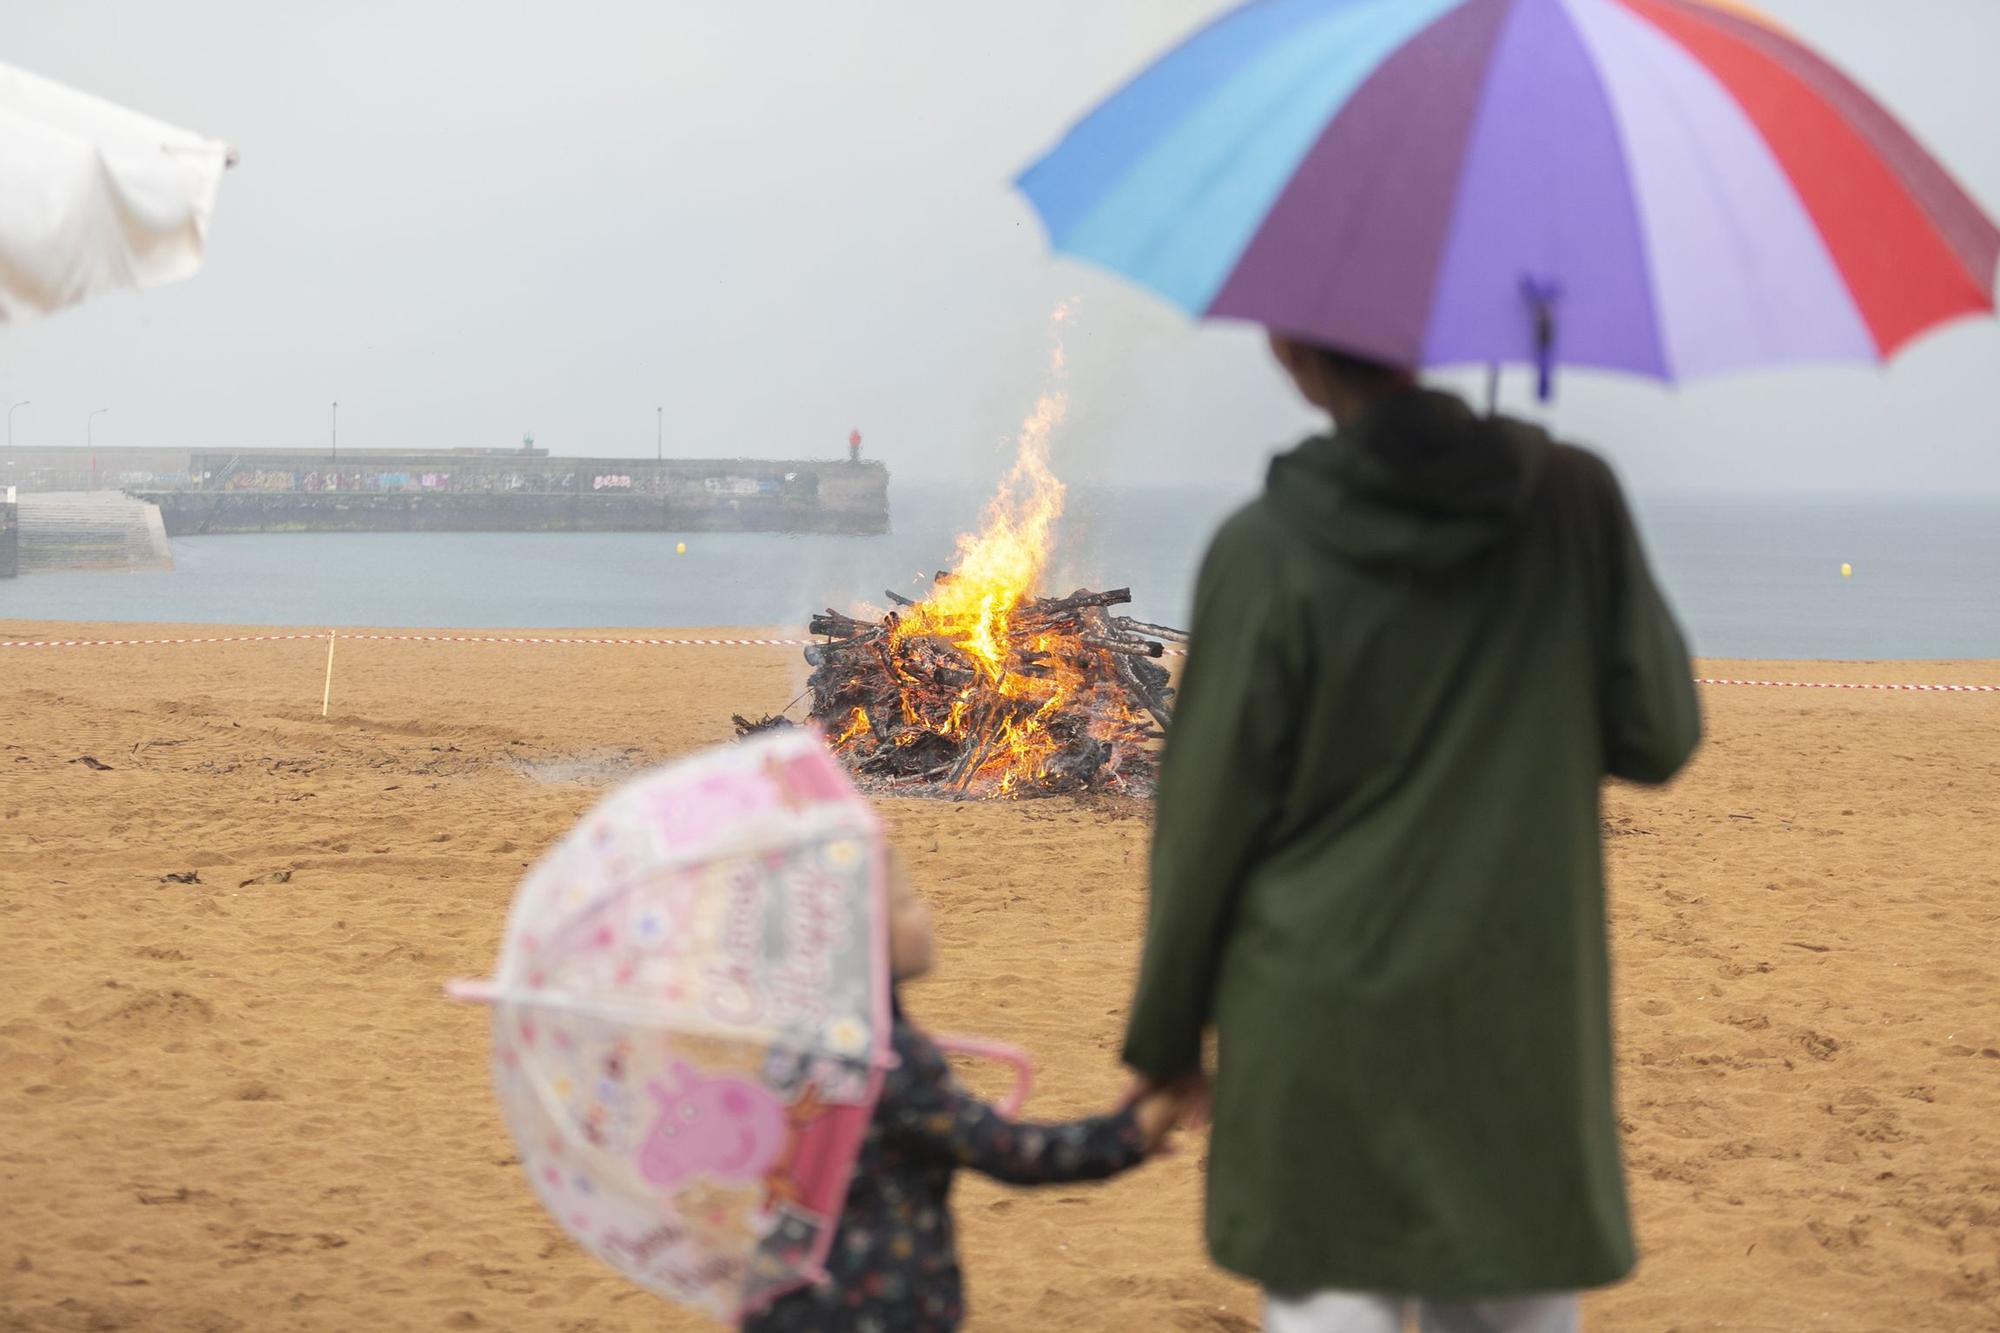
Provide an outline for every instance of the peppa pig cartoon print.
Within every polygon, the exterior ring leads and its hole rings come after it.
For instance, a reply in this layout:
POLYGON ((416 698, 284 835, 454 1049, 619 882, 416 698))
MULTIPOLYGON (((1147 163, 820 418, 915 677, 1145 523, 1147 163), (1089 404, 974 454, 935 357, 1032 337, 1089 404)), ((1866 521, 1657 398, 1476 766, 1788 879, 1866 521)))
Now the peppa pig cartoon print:
POLYGON ((638 1155, 640 1173, 651 1184, 668 1190, 697 1175, 721 1183, 749 1183, 762 1180, 783 1155, 790 1122, 781 1100, 754 1079, 732 1074, 706 1078, 684 1063, 676 1062, 671 1069, 672 1087, 651 1080, 646 1087, 657 1107, 657 1116, 638 1155))

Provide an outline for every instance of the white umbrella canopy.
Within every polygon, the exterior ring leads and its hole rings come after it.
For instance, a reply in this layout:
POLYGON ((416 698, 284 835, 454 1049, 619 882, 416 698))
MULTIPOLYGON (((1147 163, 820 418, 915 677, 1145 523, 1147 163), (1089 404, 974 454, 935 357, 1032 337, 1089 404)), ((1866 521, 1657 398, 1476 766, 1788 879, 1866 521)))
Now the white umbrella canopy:
POLYGON ((157 286, 193 275, 201 265, 206 234, 223 172, 236 161, 229 145, 161 122, 0 62, 0 322, 13 322, 58 310, 104 291, 157 286))

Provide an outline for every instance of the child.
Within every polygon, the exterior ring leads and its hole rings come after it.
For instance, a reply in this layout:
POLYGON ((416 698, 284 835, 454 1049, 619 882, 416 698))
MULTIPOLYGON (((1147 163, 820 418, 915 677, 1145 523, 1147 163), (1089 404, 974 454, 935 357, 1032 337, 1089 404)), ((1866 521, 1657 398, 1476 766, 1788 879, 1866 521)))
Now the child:
MULTIPOLYGON (((743 1320, 744 1333, 851 1330, 891 1333, 958 1329, 965 1311, 948 1198, 955 1170, 965 1166, 1012 1185, 1039 1185, 1102 1179, 1134 1167, 1159 1146, 1180 1110, 1172 1094, 1149 1093, 1121 1111, 1060 1125, 1015 1124, 955 1085, 941 1050, 905 1017, 897 1004, 892 1039, 895 1058, 861 1150, 828 1261, 828 1281, 792 1293, 743 1320)), ((923 976, 932 964, 932 928, 928 910, 898 870, 892 871, 889 926, 891 970, 897 983, 923 976)))

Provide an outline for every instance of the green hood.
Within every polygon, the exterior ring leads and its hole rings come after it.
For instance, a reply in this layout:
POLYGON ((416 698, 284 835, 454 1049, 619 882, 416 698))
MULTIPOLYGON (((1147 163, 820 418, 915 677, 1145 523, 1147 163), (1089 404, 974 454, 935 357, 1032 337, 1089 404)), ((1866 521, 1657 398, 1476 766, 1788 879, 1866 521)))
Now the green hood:
POLYGON ((1495 542, 1513 526, 1540 482, 1553 445, 1544 430, 1514 419, 1478 417, 1460 398, 1432 391, 1414 390, 1384 401, 1339 434, 1312 438, 1271 464, 1267 498, 1284 523, 1321 550, 1355 565, 1441 568, 1457 563, 1495 542))

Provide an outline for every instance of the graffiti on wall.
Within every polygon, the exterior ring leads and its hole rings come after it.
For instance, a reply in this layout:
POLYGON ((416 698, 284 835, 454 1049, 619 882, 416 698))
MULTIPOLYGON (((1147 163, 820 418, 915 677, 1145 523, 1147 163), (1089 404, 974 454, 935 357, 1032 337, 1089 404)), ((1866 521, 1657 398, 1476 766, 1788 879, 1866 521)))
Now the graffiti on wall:
POLYGON ((200 472, 192 483, 202 488, 247 492, 521 494, 601 493, 718 500, 760 496, 809 499, 817 495, 819 476, 810 470, 760 476, 737 473, 702 475, 674 469, 620 472, 496 469, 412 471, 362 467, 292 468, 251 464, 200 472))

